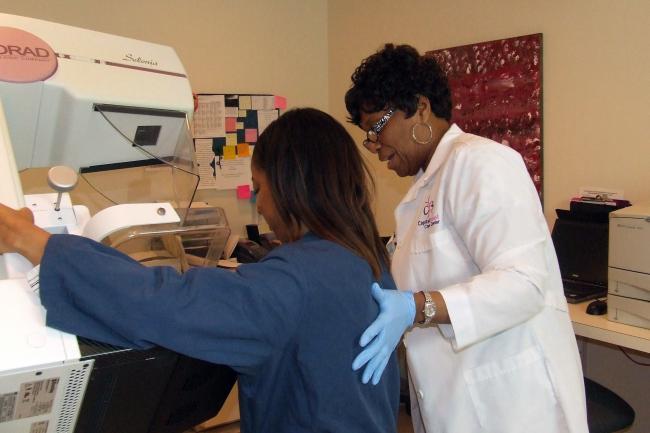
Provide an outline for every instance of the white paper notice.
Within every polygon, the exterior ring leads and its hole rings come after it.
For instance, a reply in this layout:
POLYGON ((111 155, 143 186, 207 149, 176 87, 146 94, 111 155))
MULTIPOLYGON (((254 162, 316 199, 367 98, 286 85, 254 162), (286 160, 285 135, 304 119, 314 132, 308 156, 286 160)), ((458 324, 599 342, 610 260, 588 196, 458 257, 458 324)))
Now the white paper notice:
POLYGON ((207 189, 216 187, 215 170, 215 155, 212 146, 212 139, 195 139, 195 153, 200 179, 198 189, 207 189))
POLYGON ((251 97, 252 101, 252 109, 257 110, 271 110, 275 109, 275 97, 271 95, 254 95, 251 97))
POLYGON ((193 117, 193 134, 195 138, 221 137, 225 136, 225 99, 224 95, 198 95, 198 108, 193 117))
POLYGON ((258 133, 261 134, 266 128, 270 123, 278 118, 278 110, 257 110, 258 124, 258 133))
POLYGON ((238 117, 239 113, 239 108, 237 107, 225 107, 225 117, 238 117))
POLYGON ((235 159, 225 159, 221 158, 216 168, 216 189, 220 190, 235 189, 241 185, 250 185, 251 183, 250 157, 239 157, 235 159))
POLYGON ((615 200, 613 199, 624 200, 624 190, 620 189, 607 188, 599 187, 580 187, 579 192, 579 196, 583 197, 592 198, 597 198, 603 200, 615 200))

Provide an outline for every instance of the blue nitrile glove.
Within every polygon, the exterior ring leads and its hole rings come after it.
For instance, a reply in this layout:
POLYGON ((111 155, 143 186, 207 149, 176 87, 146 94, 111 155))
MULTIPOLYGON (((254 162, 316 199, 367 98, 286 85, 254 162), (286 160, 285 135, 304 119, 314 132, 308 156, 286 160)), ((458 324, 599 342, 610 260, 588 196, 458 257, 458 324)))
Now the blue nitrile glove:
POLYGON ((357 370, 366 364, 362 377, 362 383, 367 383, 372 376, 372 385, 378 384, 392 353, 396 347, 406 329, 413 325, 415 314, 415 302, 413 293, 394 290, 384 290, 377 283, 373 283, 371 288, 372 296, 379 305, 380 312, 376 320, 365 330, 360 339, 360 345, 365 348, 353 361, 353 370, 357 370), (365 346, 372 341, 371 345, 365 346))

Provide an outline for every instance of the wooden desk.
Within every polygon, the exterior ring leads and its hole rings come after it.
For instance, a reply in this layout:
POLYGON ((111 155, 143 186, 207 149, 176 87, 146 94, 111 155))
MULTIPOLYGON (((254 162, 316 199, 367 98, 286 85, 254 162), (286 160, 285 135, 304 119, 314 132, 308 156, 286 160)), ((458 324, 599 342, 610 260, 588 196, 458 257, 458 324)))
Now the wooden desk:
POLYGON ((573 326, 576 335, 644 352, 650 354, 650 329, 641 328, 609 321, 606 314, 598 316, 594 315, 590 315, 586 313, 586 308, 590 301, 577 304, 569 304, 569 311, 573 326))

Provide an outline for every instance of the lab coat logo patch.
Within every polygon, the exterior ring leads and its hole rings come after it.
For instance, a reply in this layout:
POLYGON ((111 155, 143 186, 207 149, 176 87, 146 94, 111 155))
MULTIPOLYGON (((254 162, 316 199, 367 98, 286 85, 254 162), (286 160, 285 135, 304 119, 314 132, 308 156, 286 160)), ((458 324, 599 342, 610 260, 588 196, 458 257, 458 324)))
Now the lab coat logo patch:
POLYGON ((422 214, 418 220, 418 227, 423 227, 425 230, 439 223, 440 222, 440 218, 438 214, 435 210, 434 202, 428 197, 423 206, 422 214))

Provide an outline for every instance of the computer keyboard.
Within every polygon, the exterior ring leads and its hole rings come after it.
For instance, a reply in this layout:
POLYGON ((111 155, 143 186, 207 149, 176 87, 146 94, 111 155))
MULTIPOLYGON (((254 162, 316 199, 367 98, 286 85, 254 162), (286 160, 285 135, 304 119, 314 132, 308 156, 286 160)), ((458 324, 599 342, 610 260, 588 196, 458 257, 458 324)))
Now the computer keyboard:
POLYGON ((568 303, 577 303, 596 298, 607 296, 607 287, 600 285, 581 281, 569 280, 563 280, 564 292, 568 303))

